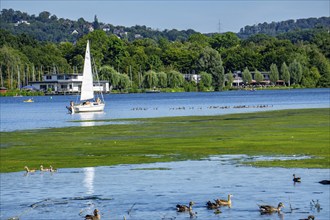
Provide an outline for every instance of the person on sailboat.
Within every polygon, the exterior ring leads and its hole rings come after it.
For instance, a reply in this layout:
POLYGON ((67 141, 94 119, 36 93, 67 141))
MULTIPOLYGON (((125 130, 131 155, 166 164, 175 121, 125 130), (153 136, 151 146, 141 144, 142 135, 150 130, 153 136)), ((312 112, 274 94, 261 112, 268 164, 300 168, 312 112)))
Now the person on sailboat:
POLYGON ((70 101, 70 106, 66 106, 67 109, 71 112, 73 112, 74 104, 74 102, 72 101, 70 101))
POLYGON ((98 97, 97 96, 96 102, 97 104, 101 104, 101 99, 98 97))
POLYGON ((90 101, 85 101, 87 102, 83 102, 83 105, 90 105, 90 101))

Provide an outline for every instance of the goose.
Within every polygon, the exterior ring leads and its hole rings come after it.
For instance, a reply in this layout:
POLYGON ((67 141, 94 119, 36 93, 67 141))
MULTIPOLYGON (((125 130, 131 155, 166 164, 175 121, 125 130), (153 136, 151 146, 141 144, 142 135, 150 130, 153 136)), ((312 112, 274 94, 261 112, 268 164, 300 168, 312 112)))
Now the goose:
POLYGON ((25 169, 27 173, 33 172, 37 172, 36 171, 35 169, 31 169, 31 170, 26 166, 23 168, 25 169))
POLYGON ((226 200, 216 199, 215 201, 218 205, 227 206, 231 206, 231 199, 232 195, 230 193, 228 196, 228 200, 226 200))
POLYGON ((213 202, 209 201, 206 203, 208 209, 218 209, 218 208, 220 205, 216 203, 211 203, 213 202))
POLYGON ((282 207, 284 207, 283 203, 281 202, 280 202, 277 207, 278 208, 268 205, 258 205, 261 213, 267 213, 280 212, 282 207))
POLYGON ((309 217, 302 219, 298 219, 301 220, 314 220, 315 218, 315 216, 311 215, 307 216, 309 217))
POLYGON ((177 210, 178 212, 182 212, 191 211, 192 209, 193 204, 194 206, 194 202, 190 201, 192 202, 189 202, 189 207, 185 205, 179 205, 181 204, 176 205, 177 210))
POLYGON ((51 170, 47 168, 43 168, 43 165, 40 165, 40 171, 47 171, 47 172, 51 170))
POLYGON ((85 218, 87 220, 100 220, 101 218, 100 213, 99 215, 99 210, 97 209, 95 209, 93 213, 95 214, 93 215, 86 215, 85 218))
POLYGON ((301 182, 301 177, 296 177, 294 173, 293 176, 293 181, 296 182, 301 182))
POLYGON ((57 169, 54 169, 50 164, 50 168, 49 171, 52 172, 57 172, 57 169))

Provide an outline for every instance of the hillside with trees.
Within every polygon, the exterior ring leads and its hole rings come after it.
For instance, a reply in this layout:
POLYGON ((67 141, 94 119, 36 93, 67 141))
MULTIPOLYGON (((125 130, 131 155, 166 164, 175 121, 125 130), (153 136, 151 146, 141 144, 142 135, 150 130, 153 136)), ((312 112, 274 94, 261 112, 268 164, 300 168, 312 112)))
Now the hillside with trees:
MULTIPOLYGON (((27 34, 40 41, 50 41, 56 43, 62 42, 63 41, 74 42, 84 35, 94 30, 103 30, 109 34, 113 34, 123 39, 130 41, 142 38, 148 38, 156 40, 164 38, 170 41, 186 40, 193 34, 198 33, 195 31, 190 29, 186 30, 177 30, 175 29, 162 31, 141 25, 132 26, 132 27, 117 26, 110 24, 99 22, 97 16, 94 17, 94 21, 90 22, 80 18, 76 21, 57 17, 46 11, 40 12, 39 15, 32 15, 19 11, 15 11, 12 9, 4 9, 1 11, 0 20, 1 28, 15 34, 27 34)), ((239 38, 244 39, 257 34, 265 34, 271 36, 276 36, 282 34, 293 32, 297 32, 315 29, 330 29, 330 17, 321 17, 319 18, 310 18, 267 23, 265 22, 261 24, 243 27, 237 34, 239 38)), ((208 33, 207 36, 213 35, 215 33, 208 33)))
POLYGON ((196 32, 190 29, 188 30, 179 31, 175 29, 161 31, 152 29, 142 25, 137 25, 132 27, 116 26, 99 22, 96 14, 92 23, 83 19, 85 18, 80 18, 76 21, 68 20, 70 19, 59 18, 55 15, 52 15, 46 11, 39 13, 39 15, 29 15, 26 13, 19 11, 15 11, 12 9, 2 9, 0 18, 1 28, 15 34, 26 34, 40 41, 50 41, 55 43, 59 43, 64 41, 73 42, 88 33, 95 30, 103 30, 108 34, 113 34, 125 40, 132 41, 136 39, 145 38, 156 39, 165 38, 171 41, 180 40, 187 40, 190 35, 196 33, 196 32))
MULTIPOLYGON (((205 35, 194 32, 187 34, 186 38, 171 40, 165 37, 138 38, 133 40, 118 37, 118 35, 102 29, 90 31, 87 26, 82 25, 81 28, 86 27, 86 33, 75 36, 74 42, 64 40, 60 42, 49 40, 41 40, 28 33, 18 33, 0 28, 0 62, 1 84, 9 89, 14 89, 18 87, 17 82, 26 85, 30 81, 40 81, 44 74, 82 73, 84 52, 87 39, 91 40, 91 53, 94 58, 101 79, 108 80, 114 89, 134 92, 141 88, 149 88, 174 89, 178 91, 219 91, 230 88, 236 70, 242 71, 244 84, 248 85, 252 83, 252 74, 257 84, 264 80, 261 72, 267 72, 272 85, 281 80, 288 86, 312 88, 317 87, 330 87, 330 59, 329 54, 330 36, 327 30, 323 28, 318 28, 282 34, 275 37, 263 34, 252 35, 246 39, 241 39, 234 33, 230 32, 219 34, 205 35), (200 80, 197 84, 193 81, 184 80, 184 74, 200 74, 200 80)), ((48 33, 53 33, 51 26, 48 33)), ((28 29, 29 24, 18 24, 25 25, 28 29)), ((13 22, 17 21, 12 18, 13 22)))
POLYGON ((257 24, 258 25, 251 25, 253 26, 248 25, 243 28, 242 27, 237 35, 241 38, 247 38, 252 35, 261 34, 265 34, 271 36, 277 36, 277 35, 286 33, 291 32, 301 31, 313 29, 317 28, 322 29, 330 29, 330 17, 321 17, 319 18, 312 18, 302 19, 292 20, 294 19, 279 22, 275 22, 267 23, 266 22, 257 24))

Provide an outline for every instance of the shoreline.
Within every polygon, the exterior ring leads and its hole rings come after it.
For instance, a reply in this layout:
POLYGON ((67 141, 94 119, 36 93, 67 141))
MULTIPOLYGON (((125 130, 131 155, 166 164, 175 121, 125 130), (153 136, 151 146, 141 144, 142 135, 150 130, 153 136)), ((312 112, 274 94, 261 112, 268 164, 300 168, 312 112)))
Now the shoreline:
MULTIPOLYGON (((166 93, 197 92, 206 93, 211 92, 215 92, 238 91, 248 91, 271 90, 281 90, 304 89, 318 89, 317 87, 313 88, 296 87, 292 86, 278 86, 256 87, 251 87, 247 86, 249 87, 235 87, 227 88, 221 91, 210 90, 200 91, 184 91, 183 88, 165 88, 153 90, 154 89, 146 89, 148 88, 143 89, 128 91, 120 91, 114 90, 104 94, 128 94, 149 93, 166 93)), ((37 96, 55 96, 76 95, 80 93, 76 92, 64 92, 52 93, 40 91, 32 91, 6 90, 8 91, 4 93, 0 93, 0 97, 16 97, 20 96, 24 97, 37 96)))

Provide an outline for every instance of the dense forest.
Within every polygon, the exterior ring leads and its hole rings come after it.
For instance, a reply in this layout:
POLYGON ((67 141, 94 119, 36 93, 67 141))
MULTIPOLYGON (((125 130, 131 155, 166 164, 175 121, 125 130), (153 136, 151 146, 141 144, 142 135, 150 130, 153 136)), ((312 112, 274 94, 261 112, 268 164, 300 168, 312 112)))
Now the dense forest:
MULTIPOLYGON (((140 34, 140 38, 135 35, 136 39, 118 36, 121 32, 113 33, 107 29, 101 28, 104 24, 98 22, 96 18, 88 27, 82 18, 75 21, 60 19, 46 12, 40 13, 38 17, 19 12, 8 10, 3 10, 1 16, 0 45, 0 58, 1 84, 10 89, 17 88, 17 81, 24 85, 29 81, 40 80, 42 75, 52 73, 60 74, 82 72, 83 58, 87 39, 91 40, 91 52, 93 56, 101 79, 108 80, 115 89, 125 89, 129 88, 133 91, 143 86, 149 88, 181 88, 186 91, 222 90, 233 81, 233 72, 238 70, 243 72, 243 79, 246 84, 252 83, 252 72, 257 83, 263 80, 261 72, 268 72, 272 85, 281 79, 288 85, 299 87, 330 87, 330 36, 327 28, 319 26, 307 30, 297 29, 274 36, 263 34, 252 35, 246 38, 239 38, 237 34, 231 32, 206 35, 190 30, 184 32, 176 31, 182 37, 167 37, 161 34, 147 36, 140 34), (183 74, 199 74, 202 78, 198 84, 183 80, 183 74), (48 24, 48 30, 35 28, 33 32, 27 30, 32 27, 32 16, 38 24, 44 23, 48 24), (36 32, 40 35, 49 34, 49 39, 43 40, 36 37, 36 32), (22 27, 26 30, 20 33, 14 31, 15 27, 22 27), (71 34, 63 37, 68 30, 71 34), (52 27, 54 23, 58 24, 57 28, 52 27), (74 29, 79 33, 71 33, 74 29), (57 35, 59 40, 53 40, 57 35), (75 27, 80 21, 80 26, 75 27), (67 27, 74 25, 72 29, 67 27), (7 27, 13 25, 12 29, 7 27)), ((114 27, 108 26, 110 30, 114 27)))
POLYGON ((264 34, 272 36, 276 36, 280 34, 286 33, 294 31, 308 30, 311 29, 318 28, 323 29, 321 28, 329 29, 330 27, 330 17, 321 17, 319 18, 312 18, 302 19, 292 20, 294 19, 279 22, 275 22, 269 23, 264 22, 264 23, 251 26, 248 25, 243 28, 239 31, 238 36, 241 38, 247 38, 252 35, 259 34, 264 34))
MULTIPOLYGON (((148 38, 156 40, 164 38, 170 41, 174 41, 181 40, 186 41, 193 34, 198 33, 195 31, 190 29, 186 30, 177 30, 175 29, 162 31, 141 25, 137 25, 132 27, 116 26, 99 22, 96 14, 92 23, 83 19, 85 18, 80 18, 76 21, 57 17, 46 11, 41 12, 38 16, 29 14, 11 9, 4 9, 1 11, 0 20, 1 28, 15 34, 27 34, 40 41, 50 41, 56 43, 67 41, 72 42, 93 30, 103 30, 110 34, 114 34, 123 39, 131 41, 141 38, 148 38)), ((322 29, 330 29, 330 17, 321 17, 319 18, 312 18, 282 21, 280 22, 265 23, 250 26, 248 25, 242 28, 237 34, 239 38, 244 39, 257 34, 265 34, 271 36, 276 36, 280 34, 284 34, 290 32, 309 30, 317 28, 322 29)), ((207 36, 210 36, 216 33, 208 33, 207 36)))
POLYGON ((137 25, 132 27, 116 26, 99 22, 96 14, 92 23, 80 18, 76 21, 60 18, 55 15, 52 15, 46 11, 42 12, 37 16, 18 11, 14 11, 13 9, 2 9, 0 18, 1 28, 9 31, 14 34, 22 34, 24 33, 29 35, 40 41, 49 41, 57 43, 64 42, 62 41, 74 42, 84 35, 94 30, 103 30, 109 34, 113 34, 123 39, 130 41, 141 38, 148 38, 157 40, 164 37, 170 41, 183 40, 187 40, 190 35, 197 32, 191 29, 187 30, 179 31, 175 29, 161 31, 150 28, 143 25, 137 25))

